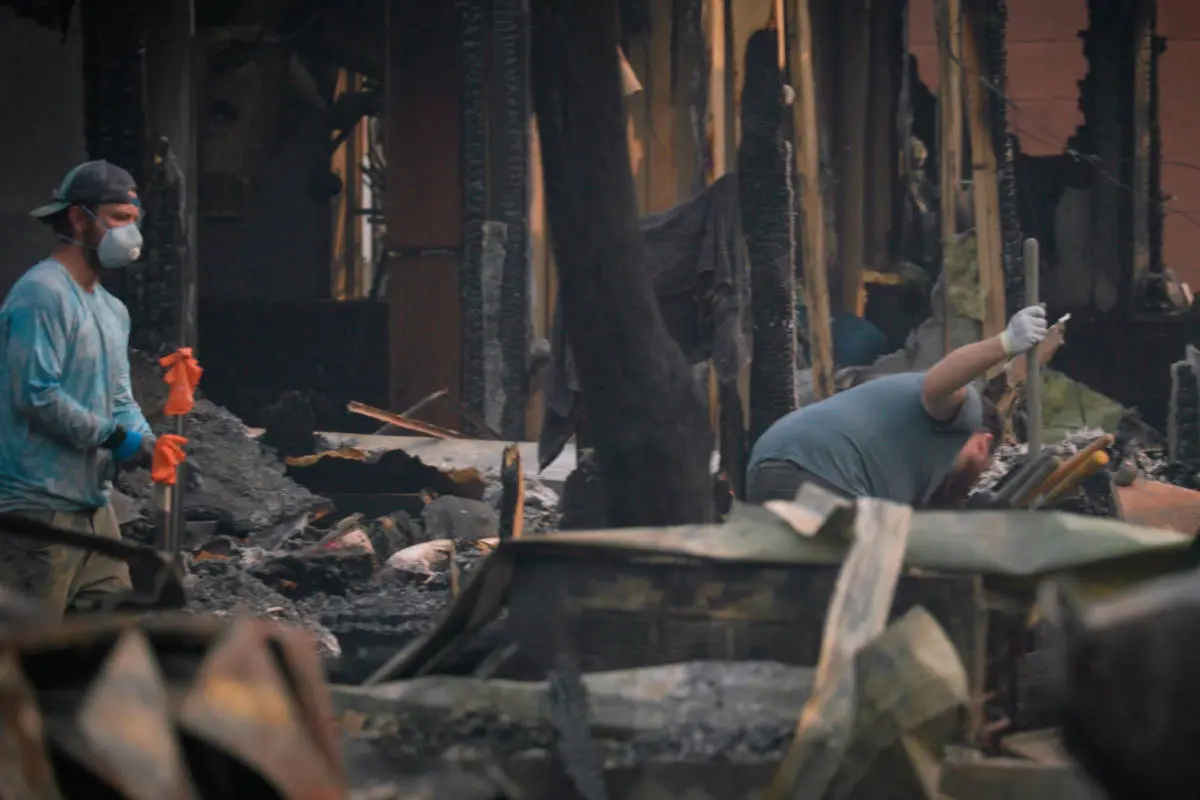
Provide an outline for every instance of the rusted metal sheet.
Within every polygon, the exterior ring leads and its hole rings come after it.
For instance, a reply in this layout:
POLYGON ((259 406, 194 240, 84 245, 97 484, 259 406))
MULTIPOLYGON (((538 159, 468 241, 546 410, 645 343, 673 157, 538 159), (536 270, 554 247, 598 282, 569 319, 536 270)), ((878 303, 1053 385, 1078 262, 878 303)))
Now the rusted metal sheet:
POLYGON ((236 622, 213 646, 179 709, 179 721, 184 730, 252 766, 278 788, 283 796, 300 800, 340 800, 344 790, 334 765, 327 760, 305 723, 304 716, 289 687, 289 676, 271 647, 268 628, 248 619, 236 622))
POLYGON ((258 794, 269 784, 273 795, 301 800, 341 800, 346 791, 341 755, 333 725, 332 703, 311 635, 256 620, 226 620, 167 615, 146 619, 132 617, 78 618, 50 628, 25 627, 0 638, 0 796, 8 800, 43 800, 102 795, 125 800, 190 800, 258 794), (189 745, 186 758, 180 743, 189 745))
POLYGON ((1192 536, 1200 532, 1200 492, 1171 484, 1142 479, 1138 479, 1129 487, 1116 486, 1115 490, 1122 518, 1131 524, 1163 529, 1192 536))
POLYGON ((63 720, 68 730, 52 730, 59 743, 83 765, 131 800, 192 800, 190 781, 170 716, 170 699, 165 681, 147 638, 140 630, 125 631, 117 641, 90 687, 74 719, 63 720))
POLYGON ((15 653, 10 651, 0 656, 0 796, 9 800, 60 800, 61 795, 54 777, 54 771, 44 744, 44 725, 32 687, 21 670, 15 653))

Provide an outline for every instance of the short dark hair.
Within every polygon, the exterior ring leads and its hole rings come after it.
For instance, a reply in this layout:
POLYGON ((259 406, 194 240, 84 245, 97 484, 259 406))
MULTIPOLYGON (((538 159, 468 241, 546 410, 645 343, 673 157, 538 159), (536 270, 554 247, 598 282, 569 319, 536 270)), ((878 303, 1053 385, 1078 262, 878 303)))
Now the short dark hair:
POLYGON ((70 209, 75 206, 70 206, 41 219, 51 228, 56 235, 70 238, 74 238, 75 232, 70 216, 70 209))
POLYGON ((1005 438, 1006 424, 1004 419, 1000 414, 994 402, 981 396, 982 412, 982 419, 980 427, 980 432, 991 434, 992 438, 990 449, 993 454, 1005 438))

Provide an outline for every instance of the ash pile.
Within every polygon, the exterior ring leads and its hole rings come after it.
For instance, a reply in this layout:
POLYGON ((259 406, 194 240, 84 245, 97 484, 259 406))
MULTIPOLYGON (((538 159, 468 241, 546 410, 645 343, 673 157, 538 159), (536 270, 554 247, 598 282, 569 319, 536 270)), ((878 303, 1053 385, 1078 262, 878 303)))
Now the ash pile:
MULTIPOLYGON (((494 469, 458 465, 443 458, 436 468, 400 449, 373 452, 348 439, 330 443, 313 437, 313 453, 286 458, 253 436, 240 419, 215 403, 200 399, 186 421, 188 459, 185 471, 183 555, 190 612, 223 615, 242 613, 301 626, 315 635, 333 681, 359 683, 398 649, 431 628, 467 573, 496 545, 503 497, 498 448, 494 469)), ((147 469, 138 469, 119 475, 114 500, 125 536, 146 543, 154 542, 156 516, 153 486, 147 469)), ((535 533, 558 525, 558 493, 531 476, 524 477, 523 530, 535 533)), ((170 421, 151 419, 157 433, 170 432, 170 421)))

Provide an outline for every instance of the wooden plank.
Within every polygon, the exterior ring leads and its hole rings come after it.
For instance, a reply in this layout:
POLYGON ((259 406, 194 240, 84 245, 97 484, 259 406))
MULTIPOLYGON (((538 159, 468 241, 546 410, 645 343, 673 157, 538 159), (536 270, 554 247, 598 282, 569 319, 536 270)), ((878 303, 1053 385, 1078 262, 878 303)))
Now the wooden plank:
POLYGON ((737 0, 731 4, 731 39, 729 64, 733 89, 733 126, 735 147, 741 140, 741 99, 745 81, 745 57, 749 38, 756 32, 769 26, 777 0, 737 0))
MULTIPOLYGON (((549 339, 552 326, 554 304, 557 290, 554 272, 552 251, 549 245, 540 146, 536 124, 531 120, 529 133, 530 139, 529 169, 530 173, 529 193, 530 246, 533 281, 531 289, 533 296, 532 333, 534 339, 549 339)), ((543 408, 545 388, 543 379, 533 385, 527 401, 526 429, 529 440, 538 441, 544 420, 543 408)))
MULTIPOLYGON (((899 188, 899 140, 896 123, 898 106, 899 74, 902 42, 897 32, 897 17, 899 0, 873 0, 870 7, 870 77, 867 132, 866 227, 866 264, 877 273, 891 273, 891 232, 899 188)), ((864 313, 865 290, 859 292, 855 311, 860 317, 864 313)), ((864 272, 863 283, 868 280, 864 272)))
MULTIPOLYGON (((709 59, 709 104, 711 152, 709 183, 736 169, 737 127, 736 98, 737 88, 735 59, 737 51, 736 38, 732 29, 734 8, 728 0, 708 0, 706 7, 709 59)), ((716 434, 720 434, 720 392, 716 373, 710 361, 706 390, 711 428, 716 434)))
POLYGON ((672 3, 672 39, 675 43, 675 59, 670 69, 674 115, 674 158, 676 167, 677 195, 681 202, 690 198, 703 189, 706 177, 705 163, 707 159, 706 121, 703 117, 707 103, 705 93, 707 84, 705 71, 707 63, 703 24, 704 0, 678 0, 672 3))
MULTIPOLYGON (((961 67, 962 61, 960 0, 935 0, 935 18, 938 38, 939 80, 937 91, 939 118, 940 237, 942 244, 943 290, 942 302, 945 306, 944 344, 946 352, 963 343, 954 340, 950 298, 958 291, 954 266, 959 255, 957 209, 961 180, 962 148, 963 135, 961 67)), ((961 287, 967 292, 972 287, 961 287)))
POLYGON ((868 10, 867 0, 842 0, 839 24, 839 74, 841 78, 841 88, 838 108, 837 161, 839 165, 839 243, 841 283, 839 298, 840 310, 854 312, 859 304, 866 253, 866 187, 867 133, 871 54, 870 41, 870 13, 879 11, 873 6, 868 10))
MULTIPOLYGON (((436 35, 421 49, 390 47, 386 91, 388 131, 387 190, 389 269, 390 406, 401 409, 445 385, 455 394, 459 394, 461 337, 457 276, 461 240, 459 160, 459 68, 457 47, 450 35, 436 35)), ((455 428, 461 424, 453 410, 442 407, 431 411, 430 421, 455 428)), ((394 1, 389 4, 389 26, 403 34, 405 22, 394 1)))
POLYGON ((977 12, 964 15, 963 42, 964 86, 968 100, 968 121, 972 159, 972 173, 979 282, 984 301, 983 337, 987 338, 1001 333, 1007 322, 999 197, 998 163, 991 131, 991 119, 986 76, 981 57, 984 25, 977 12))
POLYGON ((648 186, 647 213, 655 213, 671 209, 689 196, 679 192, 679 168, 676 149, 673 145, 678 122, 672 87, 673 35, 673 4, 669 2, 650 3, 650 32, 648 38, 648 60, 646 72, 640 76, 647 104, 647 128, 643 143, 645 149, 648 186))
POLYGON ((708 0, 707 11, 710 67, 709 78, 709 110, 711 122, 712 150, 710 183, 736 168, 736 113, 733 86, 733 72, 730 29, 732 24, 728 0, 708 0))
POLYGON ((1156 5, 1152 0, 1143 0, 1137 4, 1137 21, 1134 31, 1133 160, 1132 183, 1133 259, 1132 285, 1137 288, 1151 270, 1151 253, 1149 228, 1150 196, 1152 103, 1154 95, 1152 74, 1156 5))
POLYGON ((649 40, 645 35, 629 42, 625 64, 638 80, 638 90, 630 92, 634 87, 629 83, 627 73, 623 83, 627 120, 626 124, 630 158, 630 166, 634 180, 639 215, 647 214, 650 202, 650 188, 647 150, 650 112, 648 94, 644 89, 643 77, 649 68, 649 40))
POLYGON ((794 14, 790 64, 796 96, 793 108, 798 173, 801 184, 800 200, 802 257, 805 301, 808 317, 810 349, 812 361, 814 395, 818 400, 834 394, 832 343, 830 328, 829 293, 826 267, 824 210, 821 186, 815 75, 814 68, 810 0, 794 0, 793 7, 794 14))
POLYGON ((824 632, 811 696, 806 702, 797 726, 795 738, 764 798, 768 800, 798 800, 823 797, 838 768, 853 731, 855 719, 855 674, 852 661, 858 652, 883 632, 888 620, 905 553, 912 517, 911 507, 871 498, 856 500, 853 541, 840 570, 826 616, 824 632))
MULTIPOLYGON (((434 25, 420 48, 414 48, 408 32, 413 19, 393 0, 388 5, 389 44, 386 83, 387 157, 387 217, 389 329, 389 406, 403 409, 442 386, 459 396, 462 334, 457 274, 460 260, 461 234, 460 128, 459 89, 461 71, 453 16, 448 17, 445 31, 434 25)), ((458 413, 444 405, 430 410, 428 421, 456 430, 461 424, 458 413)))

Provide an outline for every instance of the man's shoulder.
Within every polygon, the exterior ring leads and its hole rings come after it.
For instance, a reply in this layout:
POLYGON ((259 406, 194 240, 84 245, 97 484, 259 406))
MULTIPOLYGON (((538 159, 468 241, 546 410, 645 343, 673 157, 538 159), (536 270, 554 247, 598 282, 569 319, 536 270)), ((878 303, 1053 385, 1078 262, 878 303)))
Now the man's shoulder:
POLYGON ((2 306, 5 311, 20 308, 35 308, 50 305, 60 307, 67 295, 63 268, 50 258, 38 263, 28 270, 13 284, 2 306))
POLYGON ((128 322, 130 318, 128 310, 124 302, 100 285, 96 286, 96 296, 105 303, 116 316, 124 322, 128 322))
POLYGON ((850 403, 863 402, 875 402, 884 397, 914 394, 919 396, 923 382, 925 372, 905 372, 873 378, 848 390, 834 394, 835 398, 841 397, 846 402, 850 403))

